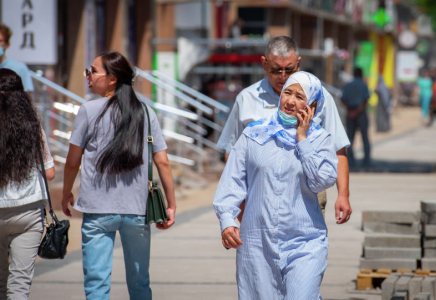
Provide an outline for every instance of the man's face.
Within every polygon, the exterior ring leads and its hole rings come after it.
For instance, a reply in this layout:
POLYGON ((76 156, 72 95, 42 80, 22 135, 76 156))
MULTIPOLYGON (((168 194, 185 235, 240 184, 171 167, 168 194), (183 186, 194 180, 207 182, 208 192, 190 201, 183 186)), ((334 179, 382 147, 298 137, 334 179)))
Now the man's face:
POLYGON ((280 95, 283 87, 290 75, 291 75, 299 70, 301 57, 297 56, 295 52, 289 52, 289 55, 285 57, 279 56, 273 54, 269 54, 267 58, 263 56, 262 61, 263 69, 265 70, 269 82, 277 94, 280 95))
POLYGON ((5 50, 9 47, 9 43, 6 43, 4 35, 0 32, 0 47, 4 47, 2 48, 5 50))

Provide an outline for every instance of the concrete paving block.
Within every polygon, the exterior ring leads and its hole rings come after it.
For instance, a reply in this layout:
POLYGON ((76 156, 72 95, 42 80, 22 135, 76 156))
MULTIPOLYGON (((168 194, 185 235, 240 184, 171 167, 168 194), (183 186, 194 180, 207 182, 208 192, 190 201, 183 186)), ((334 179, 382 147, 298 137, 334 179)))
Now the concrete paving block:
POLYGON ((426 238, 424 237, 423 247, 426 248, 436 248, 436 238, 426 238))
POLYGON ((430 270, 435 271, 436 269, 436 258, 427 258, 425 257, 421 259, 421 268, 424 270, 430 270))
POLYGON ((436 248, 424 248, 424 257, 427 258, 436 258, 436 248))
POLYGON ((421 211, 425 213, 432 213, 436 212, 436 200, 422 200, 421 203, 421 211))
POLYGON ((427 276, 422 282, 421 287, 421 291, 425 293, 429 293, 430 295, 430 300, 435 300, 436 279, 436 277, 431 276, 427 276))
POLYGON ((413 277, 409 282, 408 290, 409 296, 409 300, 413 300, 421 291, 421 286, 422 282, 424 279, 424 277, 413 277))
POLYGON ((363 269, 383 269, 402 270, 400 269, 416 270, 417 266, 417 260, 415 259, 371 259, 361 258, 360 261, 360 268, 363 269))
POLYGON ((431 237, 435 238, 436 236, 436 224, 424 224, 423 229, 424 236, 427 238, 431 238, 431 237))
POLYGON ((413 276, 413 274, 407 274, 409 275, 404 274, 396 281, 394 289, 395 292, 400 291, 408 291, 409 285, 409 283, 413 276))
POLYGON ((436 224, 436 212, 428 213, 422 212, 422 222, 426 224, 436 224))
POLYGON ((400 273, 391 273, 382 283, 381 288, 382 286, 382 300, 390 300, 394 292, 395 283, 397 282, 401 275, 400 273))
POLYGON ((419 222, 422 214, 418 211, 362 211, 362 222, 373 222, 392 223, 407 224, 411 224, 415 222, 419 222))
POLYGON ((417 294, 413 300, 430 300, 430 294, 428 293, 419 293, 418 296, 417 294))
MULTIPOLYGON (((395 258, 416 259, 420 259, 422 255, 422 251, 421 248, 392 248, 370 247, 364 247, 364 257, 367 259, 390 258, 395 258)), ((434 250, 436 254, 436 249, 434 249, 434 250)))
POLYGON ((364 247, 371 247, 394 248, 417 248, 421 247, 421 235, 404 235, 382 234, 366 234, 364 241, 364 247))
POLYGON ((392 300, 408 300, 408 292, 406 291, 398 291, 396 292, 395 292, 391 299, 392 300))
POLYGON ((403 234, 419 234, 421 229, 421 222, 417 221, 411 224, 383 223, 385 222, 372 222, 366 221, 368 222, 363 222, 363 231, 366 233, 380 233, 403 234))

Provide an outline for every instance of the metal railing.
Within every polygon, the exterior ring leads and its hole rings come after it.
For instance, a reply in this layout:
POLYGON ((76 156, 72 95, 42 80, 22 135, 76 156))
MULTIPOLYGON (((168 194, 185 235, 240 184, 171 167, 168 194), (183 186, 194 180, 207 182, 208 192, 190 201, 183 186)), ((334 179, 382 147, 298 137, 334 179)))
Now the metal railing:
MULTIPOLYGON (((37 100, 36 105, 40 111, 43 121, 43 126, 53 153, 53 158, 60 163, 65 163, 66 158, 69 148, 68 141, 75 116, 81 104, 87 102, 87 100, 30 70, 30 74, 35 84, 34 98, 37 100)), ((143 95, 138 93, 138 98, 145 103, 166 116, 174 119, 178 122, 204 136, 206 131, 191 121, 198 121, 198 115, 194 113, 174 107, 159 103, 155 103, 143 95)), ((192 149, 198 153, 203 153, 193 145, 194 138, 174 132, 163 131, 164 135, 178 142, 187 144, 189 149, 192 149)), ((195 166, 195 161, 178 155, 168 154, 169 160, 175 162, 190 166, 195 166)))
POLYGON ((213 121, 217 119, 218 113, 222 112, 228 114, 231 108, 173 79, 158 71, 146 71, 136 68, 137 76, 142 79, 155 86, 158 91, 155 96, 157 102, 153 102, 145 96, 139 93, 136 93, 147 100, 147 104, 154 103, 155 106, 167 102, 166 105, 170 106, 169 102, 176 108, 189 113, 196 114, 197 118, 194 124, 194 120, 178 119, 180 125, 173 129, 195 140, 195 146, 191 145, 186 147, 197 153, 197 170, 203 172, 204 151, 204 147, 207 146, 217 151, 217 153, 223 151, 218 148, 216 144, 223 127, 213 121), (207 133, 207 127, 212 129, 213 142, 204 137, 207 133), (166 96, 166 92, 175 97, 175 101, 167 101, 166 96), (204 114, 208 115, 212 115, 212 120, 204 116, 204 114), (187 111, 189 106, 194 111, 187 111))

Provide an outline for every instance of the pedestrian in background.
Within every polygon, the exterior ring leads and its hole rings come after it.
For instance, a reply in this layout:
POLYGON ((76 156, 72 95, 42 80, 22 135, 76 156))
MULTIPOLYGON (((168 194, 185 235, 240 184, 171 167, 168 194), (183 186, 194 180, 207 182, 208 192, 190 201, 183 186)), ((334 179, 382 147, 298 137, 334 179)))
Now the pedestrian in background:
POLYGON ((356 131, 360 130, 364 146, 364 158, 363 162, 364 166, 370 166, 370 144, 368 136, 368 131, 369 123, 366 108, 370 96, 367 85, 363 80, 363 73, 361 68, 354 68, 354 79, 342 87, 342 96, 341 100, 347 109, 346 125, 348 137, 351 144, 348 150, 347 154, 350 165, 355 165, 355 160, 353 150, 352 148, 356 131))
POLYGON ((28 299, 34 271, 36 257, 44 227, 45 208, 48 199, 45 188, 44 180, 39 170, 40 166, 40 153, 42 153, 47 179, 52 180, 55 176, 54 164, 36 110, 24 89, 21 78, 12 70, 2 68, 0 72, 0 193, 0 300, 28 299))
POLYGON ((326 225, 316 195, 335 184, 337 177, 337 167, 338 161, 332 136, 311 120, 319 115, 325 103, 321 83, 314 75, 304 72, 297 72, 290 76, 283 88, 278 105, 280 109, 268 117, 258 120, 247 126, 233 148, 221 177, 214 200, 214 207, 221 226, 223 245, 227 248, 237 248, 237 277, 239 300, 316 300, 320 299, 319 289, 327 263, 328 242, 326 225), (240 231, 235 221, 241 210, 239 206, 244 199, 246 203, 240 231), (316 110, 308 106, 316 101, 318 105, 316 110))
POLYGON ((427 117, 428 117, 430 104, 432 96, 432 91, 433 83, 426 69, 425 69, 421 71, 421 76, 418 78, 417 83, 420 89, 419 96, 423 121, 425 121, 427 117))
MULTIPOLYGON (((82 105, 75 119, 70 140, 70 147, 65 166, 62 206, 65 215, 71 216, 69 204, 83 213, 82 234, 82 251, 85 295, 87 299, 103 300, 110 298, 110 290, 114 242, 117 230, 120 235, 123 248, 127 285, 131 300, 148 300, 152 298, 149 275, 150 245, 150 227, 146 222, 146 209, 148 190, 148 149, 147 145, 148 125, 145 108, 137 98, 132 87, 135 74, 133 69, 124 56, 113 51, 102 54, 95 59, 91 67, 86 70, 86 76, 92 93, 103 97, 88 102, 82 105), (81 170, 80 192, 75 203, 71 191, 80 166, 81 170)), ((173 181, 166 150, 167 146, 164 140, 154 110, 148 108, 153 139, 153 159, 157 167, 168 203, 167 211, 169 218, 169 222, 155 225, 160 229, 167 229, 174 224, 176 206, 173 181)))
POLYGON ((29 70, 26 64, 12 60, 6 57, 6 51, 10 46, 10 39, 12 35, 12 32, 10 28, 3 24, 0 24, 0 69, 5 68, 10 69, 16 72, 21 78, 24 88, 25 92, 33 92, 34 88, 32 80, 30 74, 29 70))
POLYGON ((391 98, 390 91, 386 85, 382 74, 380 74, 378 80, 376 91, 378 95, 378 100, 376 116, 377 132, 386 132, 390 131, 390 126, 391 104, 391 98))

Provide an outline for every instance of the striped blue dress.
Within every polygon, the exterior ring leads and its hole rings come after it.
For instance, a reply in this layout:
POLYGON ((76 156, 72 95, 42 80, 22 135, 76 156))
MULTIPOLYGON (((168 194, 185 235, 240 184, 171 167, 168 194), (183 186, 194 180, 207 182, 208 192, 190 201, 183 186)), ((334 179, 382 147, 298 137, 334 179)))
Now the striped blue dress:
POLYGON ((321 129, 321 134, 312 134, 305 140, 298 143, 294 146, 285 145, 277 139, 270 139, 263 146, 242 134, 233 148, 219 183, 214 200, 214 208, 223 230, 230 226, 238 227, 235 219, 240 212, 239 205, 246 198, 245 212, 240 229, 242 245, 237 250, 237 277, 239 300, 315 300, 320 299, 319 290, 323 275, 327 265, 328 243, 327 230, 317 197, 317 193, 333 186, 337 178, 337 158, 331 136, 321 129))

